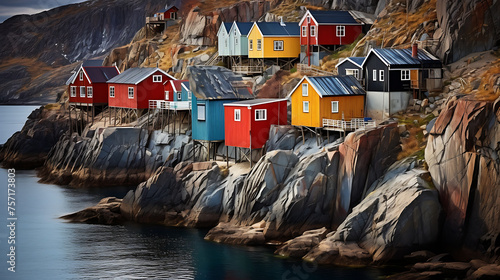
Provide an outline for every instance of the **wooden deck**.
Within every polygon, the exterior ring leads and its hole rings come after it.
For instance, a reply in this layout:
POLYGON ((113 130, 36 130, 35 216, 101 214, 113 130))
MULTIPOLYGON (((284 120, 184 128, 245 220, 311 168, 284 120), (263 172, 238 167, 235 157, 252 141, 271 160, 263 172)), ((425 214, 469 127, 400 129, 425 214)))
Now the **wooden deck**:
POLYGON ((176 111, 186 111, 191 110, 191 101, 175 101, 155 100, 150 100, 149 103, 149 109, 173 110, 176 111))
POLYGON ((352 119, 349 121, 337 120, 327 119, 323 119, 323 129, 333 131, 338 131, 342 132, 349 131, 354 131, 358 129, 374 128, 376 127, 376 123, 374 120, 370 120, 366 121, 365 119, 358 118, 360 119, 352 119))
POLYGON ((264 72, 264 67, 262 66, 233 66, 232 69, 234 73, 247 75, 250 74, 260 74, 264 72))

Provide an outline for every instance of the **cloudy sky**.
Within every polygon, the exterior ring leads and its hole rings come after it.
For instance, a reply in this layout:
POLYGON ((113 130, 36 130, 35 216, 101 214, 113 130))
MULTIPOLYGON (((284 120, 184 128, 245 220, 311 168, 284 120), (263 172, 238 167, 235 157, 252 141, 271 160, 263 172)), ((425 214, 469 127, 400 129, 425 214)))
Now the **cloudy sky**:
POLYGON ((0 0, 0 22, 2 22, 8 18, 15 15, 22 14, 34 14, 56 7, 64 5, 74 3, 83 2, 86 0, 0 0))

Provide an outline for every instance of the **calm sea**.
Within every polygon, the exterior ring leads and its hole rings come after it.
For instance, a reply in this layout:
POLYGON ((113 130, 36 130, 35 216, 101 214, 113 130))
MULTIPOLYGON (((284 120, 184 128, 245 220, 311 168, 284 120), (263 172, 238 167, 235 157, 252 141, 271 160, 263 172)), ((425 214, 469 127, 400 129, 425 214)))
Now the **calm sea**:
MULTIPOLYGON (((207 230, 176 228, 132 224, 125 226, 108 226, 67 223, 57 218, 62 215, 76 211, 95 204, 102 198, 108 196, 123 197, 128 190, 124 188, 113 188, 84 190, 44 184, 39 184, 34 171, 15 171, 15 205, 14 209, 17 220, 9 220, 8 202, 8 171, 0 168, 0 279, 295 279, 376 279, 380 272, 373 269, 347 269, 327 267, 320 267, 298 261, 284 260, 273 255, 273 248, 263 247, 243 247, 218 244, 202 240, 207 230), (15 241, 15 272, 9 272, 10 245, 8 243, 11 234, 15 241), (15 222, 15 228, 12 232, 8 226, 11 222, 15 222)), ((5 142, 9 135, 22 127, 26 118, 34 107, 0 106, 0 121, 3 131, 0 143, 5 142)))

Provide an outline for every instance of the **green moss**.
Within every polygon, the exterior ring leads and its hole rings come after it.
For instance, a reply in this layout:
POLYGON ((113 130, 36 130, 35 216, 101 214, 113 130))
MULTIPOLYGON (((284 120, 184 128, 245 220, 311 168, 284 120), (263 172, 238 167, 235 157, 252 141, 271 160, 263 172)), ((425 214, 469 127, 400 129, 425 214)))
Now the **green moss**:
POLYGON ((297 68, 296 67, 292 67, 294 68, 290 69, 290 73, 292 74, 296 72, 297 72, 297 68))

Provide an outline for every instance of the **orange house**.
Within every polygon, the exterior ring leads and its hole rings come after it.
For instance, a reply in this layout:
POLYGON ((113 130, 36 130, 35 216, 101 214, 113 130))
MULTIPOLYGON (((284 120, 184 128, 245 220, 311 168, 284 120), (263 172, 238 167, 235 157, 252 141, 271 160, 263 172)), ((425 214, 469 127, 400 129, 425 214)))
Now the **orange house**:
POLYGON ((366 94, 359 82, 352 76, 336 76, 310 77, 304 76, 301 80, 291 92, 288 97, 291 101, 291 124, 297 126, 303 126, 319 128, 323 128, 323 119, 342 120, 348 121, 354 118, 364 118, 365 95, 366 94))

